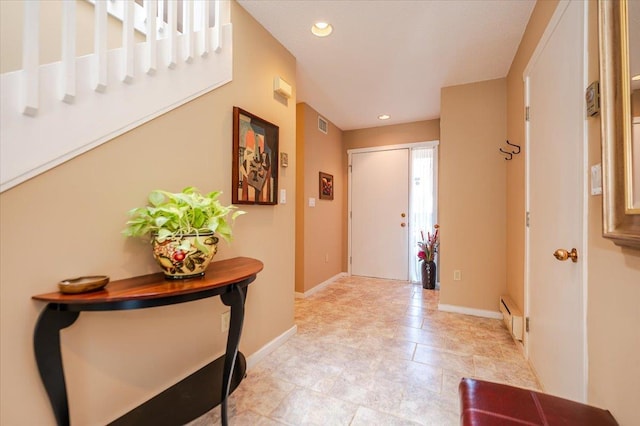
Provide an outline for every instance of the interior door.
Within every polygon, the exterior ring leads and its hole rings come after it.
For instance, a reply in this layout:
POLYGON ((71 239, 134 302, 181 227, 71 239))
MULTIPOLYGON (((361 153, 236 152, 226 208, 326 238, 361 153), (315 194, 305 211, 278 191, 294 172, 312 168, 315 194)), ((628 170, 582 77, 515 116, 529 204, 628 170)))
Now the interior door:
POLYGON ((409 149, 395 149, 391 150, 356 153, 351 154, 351 274, 356 275, 399 280, 408 280, 408 205, 409 149))
POLYGON ((548 38, 541 41, 542 46, 525 73, 528 86, 529 112, 528 133, 528 200, 529 220, 527 254, 528 315, 531 321, 527 344, 529 358, 546 392, 583 402, 586 398, 585 361, 585 332, 583 272, 584 268, 583 214, 584 210, 584 129, 585 125, 584 88, 584 2, 576 1, 560 4, 547 32, 548 38), (578 255, 576 264, 572 260, 560 261, 554 257, 555 250, 576 248, 578 255))

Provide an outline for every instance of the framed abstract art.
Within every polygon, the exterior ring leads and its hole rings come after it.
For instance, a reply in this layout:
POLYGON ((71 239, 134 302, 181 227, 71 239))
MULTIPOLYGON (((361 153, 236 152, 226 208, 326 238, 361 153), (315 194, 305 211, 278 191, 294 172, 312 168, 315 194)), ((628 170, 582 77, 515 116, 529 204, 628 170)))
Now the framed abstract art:
POLYGON ((233 204, 256 204, 273 205, 277 204, 279 148, 279 127, 238 107, 233 107, 233 131, 232 200, 233 204))

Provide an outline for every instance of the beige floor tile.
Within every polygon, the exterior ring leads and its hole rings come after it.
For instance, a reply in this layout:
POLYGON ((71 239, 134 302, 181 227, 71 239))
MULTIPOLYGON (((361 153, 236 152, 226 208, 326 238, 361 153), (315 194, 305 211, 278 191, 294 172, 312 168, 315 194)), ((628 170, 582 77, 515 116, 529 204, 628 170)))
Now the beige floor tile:
POLYGON ((349 425, 355 414, 358 408, 358 405, 340 400, 331 396, 321 393, 302 388, 297 388, 271 413, 270 417, 275 420, 294 425, 349 425))
POLYGON ((422 345, 417 345, 413 360, 422 363, 434 366, 438 366, 444 369, 462 374, 462 375, 471 376, 474 374, 474 365, 473 356, 464 354, 460 354, 422 345))
POLYGON ((373 381, 366 381, 355 384, 346 381, 338 380, 330 392, 331 395, 342 400, 350 402, 361 406, 370 407, 382 412, 391 412, 394 408, 398 406, 402 398, 402 385, 395 382, 382 379, 378 379, 373 381))
POLYGON ((457 412, 451 410, 450 403, 442 399, 439 393, 431 392, 417 392, 407 395, 402 401, 394 414, 401 417, 424 425, 443 426, 453 426, 459 424, 459 417, 457 412))
POLYGON ((284 381, 278 380, 272 377, 254 376, 250 371, 247 376, 233 394, 233 403, 236 411, 239 413, 249 410, 261 415, 266 416, 274 410, 294 389, 295 385, 284 381))
POLYGON ((395 416, 377 411, 363 406, 359 407, 353 420, 349 426, 370 426, 374 425, 397 426, 405 426, 420 425, 421 423, 414 422, 409 420, 400 418, 395 416))
POLYGON ((251 411, 245 411, 235 416, 234 415, 232 422, 231 421, 232 426, 279 426, 285 424, 274 420, 260 415, 251 411))
MULTIPOLYGON (((438 290, 423 290, 420 285, 363 277, 345 277, 305 299, 296 299, 294 317, 299 332, 253 367, 229 400, 230 425, 432 425, 443 426, 459 424, 459 407, 458 384, 463 377, 475 377, 535 389, 540 388, 531 369, 501 321, 448 312, 438 311, 438 290)), ((220 425, 220 408, 216 408, 192 422, 188 426, 220 425)))
POLYGON ((444 348, 446 345, 446 339, 442 335, 435 332, 422 329, 418 329, 410 327, 399 326, 396 331, 396 338, 416 343, 433 347, 444 348))

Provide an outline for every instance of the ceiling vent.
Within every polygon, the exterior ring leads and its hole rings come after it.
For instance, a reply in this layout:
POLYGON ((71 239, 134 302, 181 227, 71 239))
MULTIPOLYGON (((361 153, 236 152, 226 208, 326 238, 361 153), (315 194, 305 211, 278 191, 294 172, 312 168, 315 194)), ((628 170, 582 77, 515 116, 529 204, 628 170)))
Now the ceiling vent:
POLYGON ((320 116, 318 116, 318 130, 324 133, 324 134, 328 134, 328 124, 327 120, 326 120, 320 116))

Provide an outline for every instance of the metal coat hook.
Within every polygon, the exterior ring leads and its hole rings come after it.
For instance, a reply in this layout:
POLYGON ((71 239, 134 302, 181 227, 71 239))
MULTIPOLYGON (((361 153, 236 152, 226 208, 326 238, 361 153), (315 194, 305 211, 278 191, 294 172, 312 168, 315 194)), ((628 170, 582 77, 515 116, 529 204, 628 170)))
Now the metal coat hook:
POLYGON ((517 148, 517 151, 512 151, 513 154, 519 154, 521 151, 521 147, 518 145, 510 143, 509 140, 506 140, 506 143, 509 145, 517 148))
POLYGON ((511 160, 513 156, 513 153, 511 152, 505 151, 501 148, 499 148, 499 151, 504 154, 509 156, 507 158, 505 155, 505 160, 511 160))
POLYGON ((514 154, 519 154, 521 151, 521 147, 518 145, 510 143, 507 139, 506 142, 509 146, 517 148, 517 152, 516 150, 506 151, 501 148, 498 148, 500 152, 506 155, 504 160, 510 160, 512 159, 514 154))

